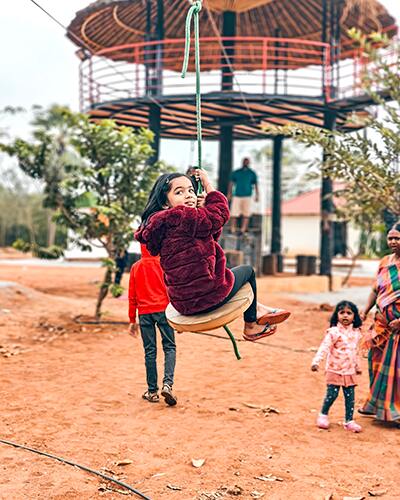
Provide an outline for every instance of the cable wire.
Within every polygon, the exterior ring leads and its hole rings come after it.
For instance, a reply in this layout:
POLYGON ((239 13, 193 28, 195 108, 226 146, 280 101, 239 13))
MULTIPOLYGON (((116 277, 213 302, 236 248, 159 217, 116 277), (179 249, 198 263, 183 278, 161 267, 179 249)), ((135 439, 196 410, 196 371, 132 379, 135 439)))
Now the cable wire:
MULTIPOLYGON (((36 6, 43 12, 59 26, 68 33, 78 42, 82 45, 89 51, 91 55, 95 55, 91 46, 64 25, 56 18, 49 12, 45 9, 38 3, 34 0, 28 0, 36 6)), ((105 58, 107 65, 118 75, 124 78, 127 82, 131 83, 129 79, 122 73, 115 69, 115 67, 105 58)))
POLYGON ((85 471, 96 475, 106 480, 114 483, 130 491, 145 500, 151 500, 151 498, 145 495, 131 486, 123 482, 112 477, 90 468, 60 457, 23 445, 6 440, 0 439, 0 443, 1 443, 17 448, 32 452, 41 455, 78 468, 85 471))
POLYGON ((238 87, 241 98, 244 104, 252 122, 256 122, 256 121, 247 101, 242 90, 229 57, 223 44, 221 36, 219 31, 214 17, 211 11, 206 2, 205 6, 212 26, 213 30, 217 37, 219 44, 224 55, 225 60, 234 79, 236 84, 238 87))
MULTIPOLYGON (((28 0, 32 3, 48 16, 52 20, 59 26, 68 33, 82 46, 88 50, 92 56, 96 55, 93 51, 92 47, 86 42, 69 29, 54 16, 34 0, 28 0)), ((183 121, 180 117, 176 116, 173 112, 164 106, 152 96, 146 96, 161 109, 168 113, 178 122, 182 125, 186 127, 187 123, 183 121)), ((114 72, 116 74, 123 77, 127 82, 131 83, 130 81, 124 74, 117 71, 115 67, 104 57, 106 63, 114 72)))

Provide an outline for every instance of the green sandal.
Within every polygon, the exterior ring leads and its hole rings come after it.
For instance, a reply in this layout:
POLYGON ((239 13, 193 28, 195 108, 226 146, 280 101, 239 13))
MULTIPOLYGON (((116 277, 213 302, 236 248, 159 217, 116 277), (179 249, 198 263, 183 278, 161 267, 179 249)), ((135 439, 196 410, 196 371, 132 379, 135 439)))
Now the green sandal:
POLYGON ((160 399, 158 394, 156 391, 155 393, 148 391, 146 391, 142 396, 143 399, 149 401, 147 402, 155 403, 159 402, 160 399))

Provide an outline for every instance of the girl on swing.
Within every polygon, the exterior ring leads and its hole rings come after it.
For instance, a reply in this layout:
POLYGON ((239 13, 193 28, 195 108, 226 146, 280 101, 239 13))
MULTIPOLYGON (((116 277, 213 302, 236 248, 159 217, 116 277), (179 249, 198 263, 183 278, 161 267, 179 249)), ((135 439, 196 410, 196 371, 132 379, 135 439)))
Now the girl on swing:
POLYGON ((157 180, 150 193, 148 201, 142 216, 142 223, 135 235, 136 239, 145 245, 152 255, 160 255, 160 261, 170 301, 177 311, 184 315, 193 315, 198 313, 211 312, 229 301, 246 282, 250 284, 254 294, 253 302, 244 313, 244 326, 243 337, 249 341, 254 341, 273 334, 276 330, 276 325, 289 318, 290 312, 280 309, 272 309, 257 303, 256 278, 253 268, 245 264, 229 270, 226 266, 226 260, 223 250, 217 242, 224 225, 229 219, 229 207, 226 197, 212 186, 205 171, 198 168, 197 175, 206 193, 205 204, 198 208, 194 182, 191 177, 180 173, 163 174, 157 180))

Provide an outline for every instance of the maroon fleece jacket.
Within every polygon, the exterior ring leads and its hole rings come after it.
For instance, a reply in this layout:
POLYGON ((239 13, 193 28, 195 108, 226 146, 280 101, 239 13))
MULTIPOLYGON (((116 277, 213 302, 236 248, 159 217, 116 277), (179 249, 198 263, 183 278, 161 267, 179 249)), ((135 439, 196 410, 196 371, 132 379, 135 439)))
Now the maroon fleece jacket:
POLYGON ((195 314, 216 305, 225 299, 233 287, 234 277, 231 271, 226 268, 226 259, 224 253, 217 240, 221 233, 223 225, 229 220, 229 207, 226 197, 218 191, 213 191, 207 195, 204 206, 198 209, 185 206, 179 206, 158 212, 151 216, 146 225, 141 227, 135 234, 136 239, 145 245, 152 255, 160 255, 160 263, 164 273, 165 282, 170 300, 178 312, 185 315, 195 314))

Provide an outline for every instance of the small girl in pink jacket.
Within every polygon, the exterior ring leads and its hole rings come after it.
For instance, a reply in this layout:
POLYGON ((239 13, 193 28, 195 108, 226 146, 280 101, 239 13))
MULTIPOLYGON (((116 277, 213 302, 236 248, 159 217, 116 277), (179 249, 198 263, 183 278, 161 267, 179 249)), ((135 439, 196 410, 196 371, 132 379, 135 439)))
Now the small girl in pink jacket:
POLYGON ((312 362, 311 371, 318 371, 321 360, 327 354, 326 370, 327 391, 322 408, 317 420, 317 426, 322 429, 329 429, 328 413, 332 405, 337 398, 341 386, 343 390, 345 401, 345 418, 344 429, 354 432, 361 432, 362 428, 353 419, 355 396, 356 374, 361 374, 358 346, 361 338, 361 333, 360 329, 362 322, 356 305, 349 301, 341 301, 337 305, 330 321, 330 326, 312 362))

